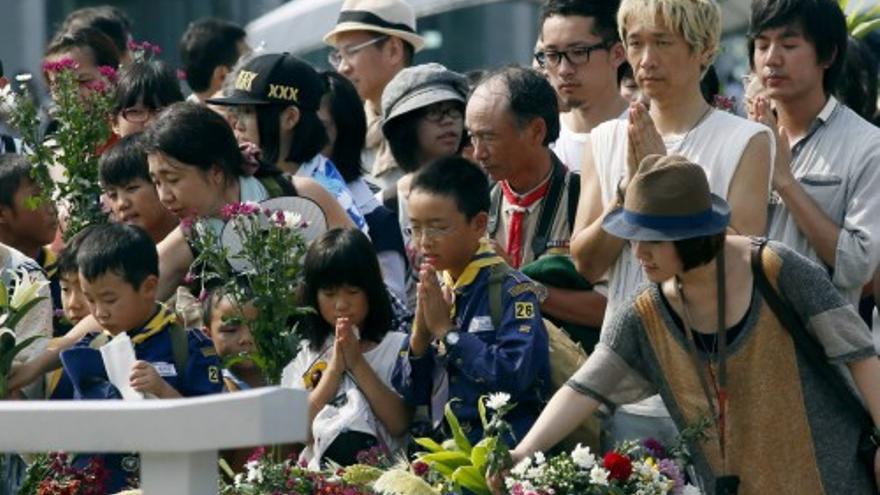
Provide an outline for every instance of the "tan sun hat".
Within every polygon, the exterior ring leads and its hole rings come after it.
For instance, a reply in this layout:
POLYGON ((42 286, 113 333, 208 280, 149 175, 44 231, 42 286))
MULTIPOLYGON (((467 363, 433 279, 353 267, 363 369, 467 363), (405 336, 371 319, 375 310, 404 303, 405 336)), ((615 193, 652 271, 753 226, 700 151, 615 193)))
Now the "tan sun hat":
POLYGON ((335 46, 337 35, 343 32, 356 31, 371 31, 397 37, 411 44, 416 53, 424 47, 424 39, 417 34, 415 10, 405 0, 346 0, 343 4, 335 27, 322 39, 327 45, 335 46))

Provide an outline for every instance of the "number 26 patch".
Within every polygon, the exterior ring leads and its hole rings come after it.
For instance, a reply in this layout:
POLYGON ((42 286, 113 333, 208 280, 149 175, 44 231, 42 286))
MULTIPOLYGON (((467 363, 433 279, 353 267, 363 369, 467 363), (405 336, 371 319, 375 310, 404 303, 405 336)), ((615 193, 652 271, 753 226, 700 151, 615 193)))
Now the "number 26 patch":
POLYGON ((535 317, 535 311, 534 304, 530 302, 515 302, 515 318, 520 319, 529 319, 535 317))

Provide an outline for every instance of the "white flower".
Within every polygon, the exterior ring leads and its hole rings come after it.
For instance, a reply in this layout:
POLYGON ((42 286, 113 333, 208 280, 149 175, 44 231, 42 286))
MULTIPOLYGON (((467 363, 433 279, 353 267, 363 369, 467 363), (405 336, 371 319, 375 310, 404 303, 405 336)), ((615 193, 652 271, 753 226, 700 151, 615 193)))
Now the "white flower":
POLYGON ((527 471, 531 466, 532 461, 531 457, 525 457, 512 468, 510 472, 514 476, 523 477, 527 471))
POLYGON ((257 466, 251 466, 249 462, 246 466, 248 468, 247 477, 247 481, 250 483, 263 483, 263 476, 262 469, 255 461, 254 464, 257 466))
POLYGON ((506 393, 502 392, 489 394, 486 404, 487 407, 495 411, 497 411, 504 406, 507 405, 510 399, 510 395, 506 393))
POLYGON ((594 465, 590 472, 590 480, 592 484, 603 486, 608 486, 608 480, 609 472, 603 468, 598 465, 594 465))
POLYGON ((538 451, 539 452, 535 452, 533 456, 535 461, 535 464, 538 465, 544 464, 545 460, 546 460, 544 455, 542 452, 538 451))
POLYGON ((534 466, 536 467, 529 468, 525 474, 525 478, 529 480, 536 480, 541 477, 544 473, 544 466, 534 466))
POLYGON ((699 488, 691 484, 686 484, 683 488, 681 492, 681 495, 701 495, 702 493, 699 488))
POLYGON ((15 77, 16 81, 23 83, 28 82, 33 78, 32 74, 28 73, 22 73, 24 74, 20 74, 15 77))
POLYGON ((582 446, 579 442, 571 454, 572 459, 576 465, 585 470, 589 470, 595 465, 596 459, 594 455, 591 452, 589 446, 582 446))
POLYGON ((234 478, 234 482, 235 486, 240 486, 244 481, 244 477, 243 473, 237 473, 234 478))
POLYGON ((304 226, 303 223, 302 217, 299 213, 291 211, 284 211, 283 213, 285 226, 290 229, 302 228, 304 226))
POLYGON ((47 280, 40 280, 36 274, 37 272, 32 273, 22 270, 15 275, 14 293, 10 302, 10 306, 15 309, 19 309, 33 299, 37 297, 39 290, 49 284, 47 280))

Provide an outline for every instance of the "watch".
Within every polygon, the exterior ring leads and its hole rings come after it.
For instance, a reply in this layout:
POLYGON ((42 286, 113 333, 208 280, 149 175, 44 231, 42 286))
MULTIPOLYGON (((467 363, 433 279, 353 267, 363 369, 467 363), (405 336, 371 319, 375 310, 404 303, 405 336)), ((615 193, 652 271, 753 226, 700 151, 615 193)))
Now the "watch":
POLYGON ((456 345, 460 340, 460 334, 457 330, 453 330, 448 332, 444 337, 444 343, 447 347, 451 347, 456 345))

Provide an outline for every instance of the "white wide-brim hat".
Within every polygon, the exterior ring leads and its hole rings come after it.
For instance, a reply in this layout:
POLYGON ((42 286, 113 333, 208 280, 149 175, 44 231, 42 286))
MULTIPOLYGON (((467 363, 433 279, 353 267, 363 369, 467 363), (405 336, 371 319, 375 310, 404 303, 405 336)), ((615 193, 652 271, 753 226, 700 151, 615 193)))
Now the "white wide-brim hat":
POLYGON ((418 33, 416 27, 416 17, 413 8, 406 2, 402 0, 347 0, 343 3, 336 26, 322 40, 327 44, 335 47, 337 35, 343 32, 358 31, 371 31, 397 37, 413 46, 415 52, 419 51, 424 47, 425 41, 418 33))

